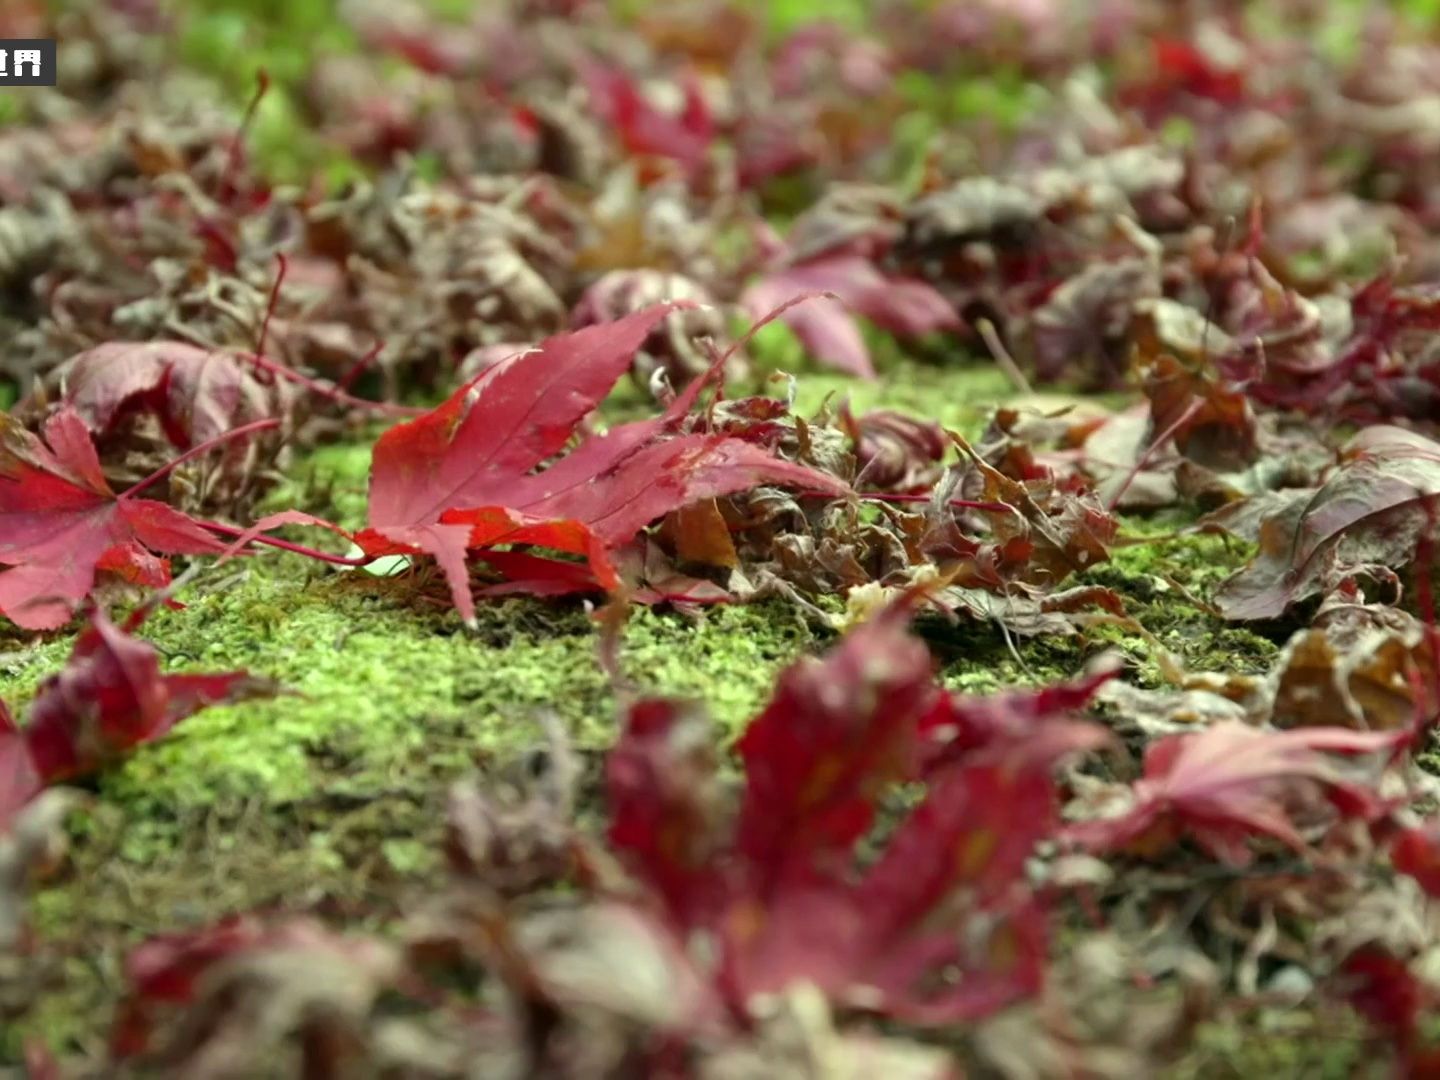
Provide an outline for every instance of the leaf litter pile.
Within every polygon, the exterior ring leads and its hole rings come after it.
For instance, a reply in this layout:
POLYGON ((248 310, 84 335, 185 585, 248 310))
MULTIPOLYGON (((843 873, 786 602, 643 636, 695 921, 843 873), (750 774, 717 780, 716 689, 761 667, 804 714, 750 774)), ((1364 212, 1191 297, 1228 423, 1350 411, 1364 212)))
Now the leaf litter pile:
POLYGON ((0 144, 0 609, 16 648, 72 634, 70 658, 0 720, 0 1052, 34 1076, 1033 1077, 1186 1075, 1208 1030, 1350 1043, 1376 1075, 1440 1076, 1440 828, 1430 754, 1440 707, 1440 646, 1432 578, 1440 529, 1440 36, 1397 11, 1311 3, 878 3, 865 20, 768 25, 757 10, 720 3, 615 11, 583 0, 514 0, 454 21, 406 4, 344 3, 332 15, 361 48, 320 54, 238 103, 177 59, 178 17, 145 1, 53 10, 23 3, 0 14, 1 37, 59 37, 61 86, 13 94, 0 144), (203 708, 292 692, 261 674, 164 663, 144 628, 260 560, 308 559, 355 590, 390 587, 468 627, 500 596, 586 613, 619 711, 611 744, 592 756, 551 716, 529 769, 459 783, 448 796, 444 865, 383 926, 307 899, 172 928, 109 957, 103 1036, 56 1042, 30 1021, 60 974, 31 909, 59 884, 106 789, 96 779, 203 708), (698 625, 721 606, 766 602, 811 627, 818 647, 786 669, 733 746, 708 722, 705 702, 660 697, 626 661, 626 619, 643 606, 698 625), (899 357, 997 369, 1015 389, 969 432, 902 409, 854 409, 844 393, 797 411, 807 373, 884 387, 899 357), (1194 671, 1147 626, 1133 578, 1103 570, 1148 550, 1151 587, 1217 629, 1240 625, 1274 644, 1264 663, 1194 671), (959 633, 1022 657, 1030 642, 1072 642, 1070 677, 974 695, 947 686, 928 645, 959 633), (364 520, 288 481, 318 447, 373 444, 364 520), (292 103, 297 153, 346 165, 282 183, 253 148, 270 93, 292 103), (1167 573, 1167 553, 1217 533, 1237 564, 1198 590, 1167 573))

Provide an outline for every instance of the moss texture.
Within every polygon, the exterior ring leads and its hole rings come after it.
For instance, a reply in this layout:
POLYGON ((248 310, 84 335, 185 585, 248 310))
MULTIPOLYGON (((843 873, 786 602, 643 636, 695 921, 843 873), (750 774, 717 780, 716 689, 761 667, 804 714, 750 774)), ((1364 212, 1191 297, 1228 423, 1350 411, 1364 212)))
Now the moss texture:
MULTIPOLYGON (((286 557, 252 563, 226 588, 201 592, 185 610, 156 616, 145 632, 176 669, 246 669, 274 677, 294 692, 275 699, 206 711, 98 779, 97 808, 75 825, 75 851, 68 874, 36 897, 35 919, 49 991, 26 1026, 60 1049, 93 1049, 114 996, 124 947, 147 936, 257 907, 315 908, 379 924, 395 911, 395 896, 436 870, 445 790, 459 776, 500 765, 543 743, 535 716, 544 707, 561 716, 581 750, 607 746, 614 731, 612 692, 594 659, 597 630, 581 609, 514 599, 483 609, 478 632, 463 631, 449 610, 423 602, 422 582, 315 571, 286 557)), ((626 632, 625 665, 641 687, 703 699, 729 731, 760 703, 777 668, 810 643, 810 633, 787 609, 758 605, 723 609, 694 624, 679 616, 636 611, 626 632)), ((31 684, 63 662, 69 642, 57 639, 11 655, 4 696, 21 705, 31 684)))

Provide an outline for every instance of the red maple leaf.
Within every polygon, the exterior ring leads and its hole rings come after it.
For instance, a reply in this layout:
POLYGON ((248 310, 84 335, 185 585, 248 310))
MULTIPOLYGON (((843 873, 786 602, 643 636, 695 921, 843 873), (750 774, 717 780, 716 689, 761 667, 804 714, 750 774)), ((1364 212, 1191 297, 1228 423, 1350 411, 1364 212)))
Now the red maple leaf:
POLYGON ((615 321, 548 338, 535 350, 483 371, 433 411, 384 433, 375 447, 370 486, 370 525, 355 538, 369 555, 424 552, 433 555, 448 578, 457 608, 468 621, 475 617, 465 553, 505 545, 533 545, 586 558, 598 588, 613 588, 619 581, 609 553, 652 521, 688 503, 769 483, 839 494, 847 489, 832 477, 784 460, 743 439, 707 433, 678 433, 678 425, 707 380, 697 379, 662 416, 621 426, 586 439, 557 460, 580 422, 630 367, 633 355, 673 305, 658 305, 615 321))
POLYGON ((92 589, 98 569, 112 571, 138 583, 159 587, 169 583, 169 562, 155 553, 200 554, 221 552, 225 549, 200 523, 161 502, 133 497, 149 480, 117 496, 108 485, 84 421, 71 407, 63 406, 46 422, 43 442, 5 414, 0 414, 0 563, 12 567, 0 573, 0 612, 28 629, 55 629, 71 617, 74 605, 92 589))
POLYGON ((1223 722, 1195 735, 1174 735, 1153 743, 1146 751, 1143 776, 1133 787, 1134 804, 1120 816, 1080 823, 1071 830, 1076 839, 1095 850, 1161 851, 1186 833, 1218 860, 1237 866, 1247 865, 1253 856, 1247 841, 1262 834, 1303 852, 1307 846, 1290 815, 1286 802, 1303 784, 1318 784, 1341 812, 1369 819, 1384 808, 1373 788, 1344 776, 1331 754, 1366 754, 1394 748, 1405 732, 1359 732, 1343 728, 1319 727, 1277 732, 1260 730, 1238 722, 1223 722))
POLYGON ((15 812, 46 785, 89 773, 137 746, 162 737, 181 720, 210 705, 273 693, 274 685, 243 672, 162 675, 154 647, 130 635, 97 612, 77 638, 67 665, 41 685, 30 707, 26 726, 20 728, 0 702, 0 829, 15 812))

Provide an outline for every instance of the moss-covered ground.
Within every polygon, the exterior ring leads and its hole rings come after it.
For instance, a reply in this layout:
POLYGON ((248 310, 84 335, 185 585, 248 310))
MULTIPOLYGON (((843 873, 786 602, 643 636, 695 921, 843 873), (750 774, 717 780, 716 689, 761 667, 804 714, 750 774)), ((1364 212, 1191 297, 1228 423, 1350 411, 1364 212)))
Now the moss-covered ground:
MULTIPOLYGON (((445 793, 451 781, 477 770, 504 769, 544 742, 536 714, 552 709, 582 752, 603 749, 615 733, 613 692, 596 659, 599 624, 580 603, 514 598, 481 606, 478 629, 467 631, 425 569, 385 578, 269 552, 202 571, 183 594, 184 609, 157 613, 143 628, 173 670, 245 668, 283 683, 285 696, 203 712, 98 779, 95 807, 74 822, 74 854, 64 873, 37 894, 33 920, 42 942, 36 973, 39 1006, 5 1042, 12 1051, 27 1033, 63 1050, 96 1051, 102 1042, 125 948, 151 934, 201 924, 231 912, 262 908, 306 909, 381 926, 437 872, 445 793)), ((701 699, 728 736, 762 703, 777 670, 800 654, 822 647, 829 635, 784 601, 714 608, 699 618, 638 608, 625 625, 622 659, 627 677, 642 690, 701 699)), ((1192 667, 1255 670, 1274 646, 1268 639, 1220 624, 1173 586, 1201 594, 1245 555, 1214 537, 1190 537, 1119 548, 1112 562, 1092 569, 1085 579, 1113 587, 1157 640, 1192 667)), ((974 693, 1067 676, 1100 650, 1118 648, 1153 678, 1153 643, 1115 626, 1068 638, 1009 642, 991 626, 936 621, 923 627, 948 684, 974 693)), ((842 389, 861 407, 892 406, 927 413, 965 431, 1010 390, 1002 375, 983 363, 940 365, 891 358, 885 380, 864 386, 808 372, 797 379, 797 402, 805 410, 842 389)), ((277 501, 300 501, 352 523, 362 516, 369 444, 324 446, 297 464, 277 501)), ((39 680, 62 664, 71 644, 66 634, 22 638, 12 628, 0 640, 0 694, 20 711, 39 680)), ((1178 520, 1131 520, 1126 530, 1135 536, 1172 534, 1178 520)))

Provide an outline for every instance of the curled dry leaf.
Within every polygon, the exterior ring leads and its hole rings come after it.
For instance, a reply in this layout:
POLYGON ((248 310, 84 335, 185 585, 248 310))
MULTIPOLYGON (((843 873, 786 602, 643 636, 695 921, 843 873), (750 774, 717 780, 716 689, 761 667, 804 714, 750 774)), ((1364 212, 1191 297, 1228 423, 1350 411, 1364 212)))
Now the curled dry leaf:
POLYGON ((873 410, 855 417, 846 405, 841 414, 841 423, 853 441, 857 470, 857 482, 865 489, 906 493, 917 493, 931 489, 940 475, 939 465, 951 447, 940 425, 893 410, 873 410))
POLYGON ((1437 639, 1431 629, 1399 609, 1340 602, 1322 608, 1311 627, 1295 632, 1275 663, 1268 685, 1270 723, 1282 728, 1331 725, 1365 730, 1426 730, 1440 713, 1440 665, 1437 661, 1437 639))
POLYGON ((256 420, 274 417, 282 410, 286 387, 267 385, 235 355, 176 341, 158 341, 142 343, 114 342, 97 346, 72 358, 56 373, 64 388, 64 398, 99 442, 128 416, 147 412, 155 417, 174 448, 184 450, 219 437, 232 428, 256 420))
POLYGON ((1389 578, 1412 562, 1423 539, 1434 534, 1440 488, 1440 445, 1414 432, 1381 426, 1364 430, 1350 442, 1337 469, 1307 499, 1289 493, 1277 512, 1259 522, 1259 552, 1253 561, 1219 587, 1214 601, 1227 618, 1249 620, 1280 617, 1292 604, 1338 587, 1345 579, 1374 573, 1389 578))

